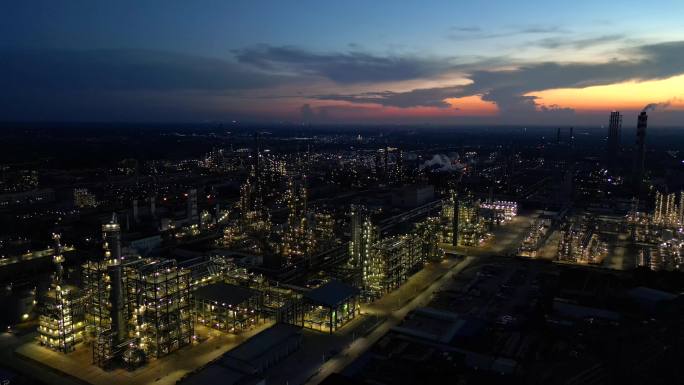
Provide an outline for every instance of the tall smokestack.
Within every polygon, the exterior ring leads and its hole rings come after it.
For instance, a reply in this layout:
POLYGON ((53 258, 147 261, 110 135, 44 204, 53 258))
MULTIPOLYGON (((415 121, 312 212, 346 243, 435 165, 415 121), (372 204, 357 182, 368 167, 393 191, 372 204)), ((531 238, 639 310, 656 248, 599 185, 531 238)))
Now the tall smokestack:
POLYGON ((621 130, 622 124, 622 115, 617 111, 613 111, 610 115, 608 135, 607 148, 607 154, 613 162, 619 151, 621 130))
POLYGON ((636 141, 634 163, 634 177, 635 189, 638 191, 643 180, 645 168, 645 141, 647 125, 648 116, 645 110, 639 114, 638 118, 636 134, 636 141))

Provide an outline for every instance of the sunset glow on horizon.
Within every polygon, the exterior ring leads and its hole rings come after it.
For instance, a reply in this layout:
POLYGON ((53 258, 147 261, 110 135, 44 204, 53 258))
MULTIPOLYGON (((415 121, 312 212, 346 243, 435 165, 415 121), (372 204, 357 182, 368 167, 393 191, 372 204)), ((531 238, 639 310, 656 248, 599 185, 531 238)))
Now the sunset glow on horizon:
POLYGON ((633 81, 609 85, 578 88, 553 89, 539 92, 533 92, 526 95, 538 97, 537 102, 542 105, 555 105, 572 108, 577 111, 587 111, 592 112, 616 110, 640 110, 649 103, 661 103, 666 104, 663 108, 670 110, 684 110, 684 74, 666 79, 641 82, 633 81))
POLYGON ((3 86, 0 119, 7 121, 205 121, 288 122, 298 124, 381 122, 393 123, 602 125, 611 110, 637 111, 647 104, 659 104, 659 124, 678 127, 684 120, 684 26, 681 22, 684 2, 654 1, 647 7, 635 1, 577 1, 567 5, 538 1, 517 2, 497 0, 487 4, 434 1, 428 5, 411 2, 365 2, 354 0, 333 4, 305 0, 292 5, 270 0, 229 4, 203 0, 191 7, 179 0, 166 1, 163 6, 135 3, 133 15, 126 1, 97 3, 76 0, 65 4, 39 0, 40 12, 35 11, 36 4, 20 2, 5 7, 0 28, 0 82, 3 86))

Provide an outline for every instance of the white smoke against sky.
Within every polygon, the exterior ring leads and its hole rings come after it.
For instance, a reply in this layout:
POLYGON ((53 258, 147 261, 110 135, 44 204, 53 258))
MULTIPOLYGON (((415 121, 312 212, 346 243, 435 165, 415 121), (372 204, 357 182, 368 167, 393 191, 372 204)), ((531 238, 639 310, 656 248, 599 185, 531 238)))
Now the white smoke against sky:
POLYGON ((453 159, 446 155, 442 154, 435 154, 431 159, 426 161, 420 166, 420 170, 428 168, 440 171, 454 171, 458 170, 456 161, 458 158, 457 156, 453 159))

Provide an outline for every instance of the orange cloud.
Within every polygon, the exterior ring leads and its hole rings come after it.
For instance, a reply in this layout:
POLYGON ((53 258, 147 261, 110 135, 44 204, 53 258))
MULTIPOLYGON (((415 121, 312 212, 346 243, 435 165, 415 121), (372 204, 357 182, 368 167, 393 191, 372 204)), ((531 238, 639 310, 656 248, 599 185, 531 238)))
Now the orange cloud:
POLYGON ((444 100, 453 107, 458 109, 459 113, 458 115, 465 116, 489 116, 498 114, 498 109, 495 103, 482 100, 481 96, 477 95, 457 98, 449 98, 444 100))
POLYGON ((647 104, 670 101, 670 109, 684 109, 684 74, 666 79, 640 82, 633 81, 603 86, 595 86, 583 88, 572 88, 556 89, 529 93, 525 96, 535 96, 537 104, 547 106, 556 105, 575 109, 578 113, 612 110, 639 110, 647 104))

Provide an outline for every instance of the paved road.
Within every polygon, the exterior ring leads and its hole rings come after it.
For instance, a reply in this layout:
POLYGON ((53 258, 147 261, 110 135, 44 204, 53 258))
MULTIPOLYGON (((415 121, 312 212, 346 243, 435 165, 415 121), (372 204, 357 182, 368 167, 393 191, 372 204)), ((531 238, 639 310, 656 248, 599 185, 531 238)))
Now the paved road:
POLYGON ((435 292, 442 287, 449 283, 453 276, 461 271, 473 261, 476 257, 466 257, 464 260, 454 266, 440 278, 429 285, 407 302, 403 303, 395 301, 389 296, 369 305, 365 309, 368 313, 387 316, 386 320, 375 329, 366 337, 358 338, 339 354, 322 365, 316 374, 307 381, 306 385, 317 385, 329 375, 341 371, 366 351, 386 334, 391 328, 398 325, 409 312, 428 303, 435 292))
POLYGON ((83 385, 82 383, 74 379, 63 376, 56 372, 42 368, 37 368, 35 364, 29 361, 23 359, 17 356, 13 351, 19 346, 28 343, 34 343, 35 333, 30 333, 20 336, 9 333, 0 333, 0 358, 2 365, 8 367, 17 372, 27 375, 31 378, 46 384, 63 385, 83 385))
POLYGON ((164 385, 172 385, 185 375, 215 359, 227 351, 237 346, 255 334, 271 326, 272 321, 260 325, 256 328, 237 335, 223 333, 204 327, 196 328, 197 334, 208 337, 205 341, 190 347, 185 347, 162 358, 153 360, 146 365, 134 371, 128 371, 122 368, 106 371, 92 364, 91 347, 81 344, 74 353, 64 354, 39 346, 34 340, 35 332, 21 338, 4 335, 0 339, 0 356, 8 366, 37 378, 47 384, 69 385, 76 384, 88 384, 101 385, 120 384, 143 385, 147 384, 164 385))

